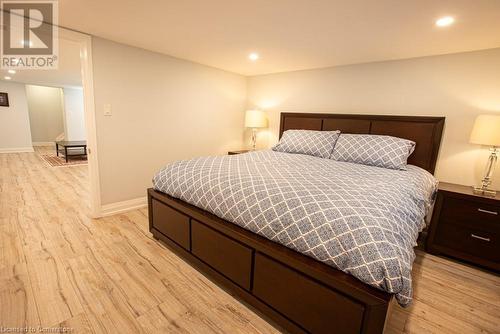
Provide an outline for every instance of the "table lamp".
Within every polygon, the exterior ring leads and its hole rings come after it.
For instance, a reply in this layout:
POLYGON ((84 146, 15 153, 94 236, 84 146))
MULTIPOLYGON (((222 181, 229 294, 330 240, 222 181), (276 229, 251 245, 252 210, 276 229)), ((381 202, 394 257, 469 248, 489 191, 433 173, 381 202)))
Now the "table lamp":
POLYGON ((247 110, 245 114, 245 127, 247 128, 251 128, 252 130, 252 149, 255 150, 256 148, 256 141, 257 129, 259 128, 263 128, 267 127, 267 119, 266 115, 263 111, 257 110, 247 110))
POLYGON ((496 191, 490 188, 500 145, 500 115, 481 115, 476 118, 470 138, 470 143, 488 146, 490 146, 490 154, 481 186, 474 186, 474 193, 492 197, 496 196, 496 191))

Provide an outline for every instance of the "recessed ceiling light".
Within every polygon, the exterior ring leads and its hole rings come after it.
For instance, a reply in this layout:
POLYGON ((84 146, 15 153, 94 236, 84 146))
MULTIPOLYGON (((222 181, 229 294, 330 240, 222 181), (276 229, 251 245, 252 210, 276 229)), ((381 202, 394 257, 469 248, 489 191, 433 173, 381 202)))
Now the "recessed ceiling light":
POLYGON ((11 80, 11 77, 9 76, 5 76, 4 79, 7 80, 11 80))
POLYGON ((11 69, 7 71, 9 72, 7 73, 14 74, 16 73, 16 71, 11 69))
POLYGON ((250 53, 248 57, 251 61, 255 61, 259 59, 259 54, 254 52, 252 53, 250 53))
POLYGON ((440 18, 435 22, 436 26, 443 27, 448 26, 454 23, 455 19, 453 17, 449 16, 445 16, 445 17, 440 18))

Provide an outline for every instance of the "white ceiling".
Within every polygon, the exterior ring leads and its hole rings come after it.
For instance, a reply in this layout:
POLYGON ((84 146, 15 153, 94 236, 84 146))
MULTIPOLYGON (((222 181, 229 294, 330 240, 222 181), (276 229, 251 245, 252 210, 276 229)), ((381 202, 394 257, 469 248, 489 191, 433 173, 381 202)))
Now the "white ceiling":
POLYGON ((17 70, 15 74, 10 74, 5 70, 0 71, 1 75, 0 79, 4 81, 4 76, 9 76, 12 78, 9 82, 16 82, 46 86, 61 87, 72 87, 81 86, 80 46, 74 42, 59 38, 59 55, 58 70, 17 70))
POLYGON ((500 0, 247 0, 81 0, 59 1, 60 25, 123 43, 166 54, 246 75, 253 75, 276 72, 433 55, 500 47, 500 0), (456 23, 450 27, 438 28, 433 24, 436 19, 449 14, 456 18, 456 23), (249 61, 247 55, 253 51, 259 52, 261 59, 254 63, 249 61))

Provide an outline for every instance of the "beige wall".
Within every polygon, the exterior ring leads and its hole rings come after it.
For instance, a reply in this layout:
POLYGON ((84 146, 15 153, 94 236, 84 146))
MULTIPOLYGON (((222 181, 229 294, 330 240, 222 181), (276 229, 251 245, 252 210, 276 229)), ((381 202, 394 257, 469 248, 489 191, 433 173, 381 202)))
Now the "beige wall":
POLYGON ((58 88, 34 85, 26 85, 26 93, 30 118, 31 134, 33 142, 53 142, 60 134, 64 133, 63 108, 62 89, 58 88))
POLYGON ((205 155, 224 154, 227 150, 240 148, 242 140, 243 118, 246 99, 246 81, 245 77, 186 61, 93 37, 92 47, 93 51, 94 81, 100 180, 101 184, 101 200, 104 205, 145 196, 147 187, 152 186, 151 179, 156 171, 169 162, 205 155), (105 104, 111 104, 112 116, 103 116, 105 104))
MULTIPOLYGON (((468 142, 469 136, 474 119, 477 115, 485 113, 500 114, 500 48, 490 50, 405 60, 364 64, 250 77, 248 81, 248 108, 259 107, 269 112, 270 126, 268 133, 262 133, 260 137, 260 147, 272 145, 277 141, 280 111, 413 115, 446 116, 445 129, 436 174, 440 180, 469 185, 479 181, 488 155, 488 151, 468 142)), ((495 186, 500 189, 500 174, 497 169, 495 186)))
POLYGON ((0 91, 8 93, 9 103, 10 107, 0 107, 0 152, 21 151, 32 149, 32 143, 31 139, 29 119, 25 88, 24 84, 13 83, 2 81, 0 81, 0 91))
POLYGON ((63 88, 64 112, 65 134, 67 140, 71 141, 75 141, 86 140, 86 134, 84 112, 84 108, 83 89, 79 88, 63 88))

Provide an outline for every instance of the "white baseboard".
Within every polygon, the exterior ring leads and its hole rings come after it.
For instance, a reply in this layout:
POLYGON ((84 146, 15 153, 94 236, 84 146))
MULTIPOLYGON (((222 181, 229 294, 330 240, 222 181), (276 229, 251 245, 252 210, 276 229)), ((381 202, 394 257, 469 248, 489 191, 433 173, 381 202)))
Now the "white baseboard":
POLYGON ((34 151, 33 147, 19 147, 17 148, 0 148, 0 153, 25 153, 34 152, 34 151))
POLYGON ((141 197, 135 199, 118 202, 102 205, 101 210, 101 216, 103 217, 125 212, 140 208, 141 208, 147 205, 147 197, 141 197))
POLYGON ((55 142, 51 141, 53 142, 33 142, 32 145, 35 146, 55 146, 55 142))

